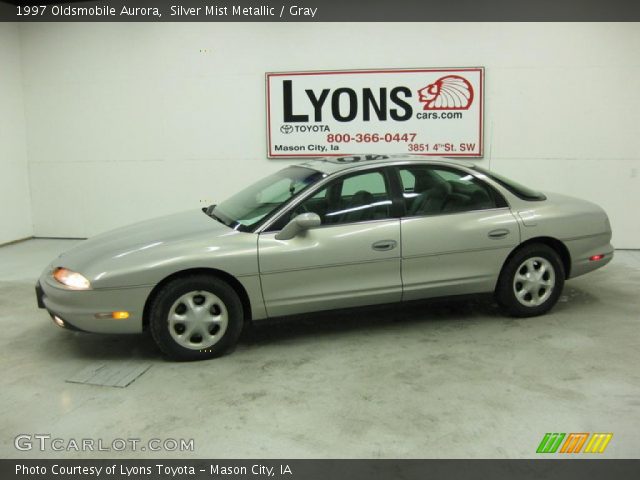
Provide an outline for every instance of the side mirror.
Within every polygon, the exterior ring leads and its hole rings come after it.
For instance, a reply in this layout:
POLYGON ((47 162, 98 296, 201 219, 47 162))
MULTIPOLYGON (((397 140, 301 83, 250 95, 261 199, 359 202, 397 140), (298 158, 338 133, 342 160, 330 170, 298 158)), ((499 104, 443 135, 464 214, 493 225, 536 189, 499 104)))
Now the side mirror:
POLYGON ((309 212, 298 215, 289 221, 282 230, 275 235, 276 240, 288 240, 293 238, 301 232, 305 231, 311 228, 316 227, 321 225, 321 219, 318 214, 309 212))

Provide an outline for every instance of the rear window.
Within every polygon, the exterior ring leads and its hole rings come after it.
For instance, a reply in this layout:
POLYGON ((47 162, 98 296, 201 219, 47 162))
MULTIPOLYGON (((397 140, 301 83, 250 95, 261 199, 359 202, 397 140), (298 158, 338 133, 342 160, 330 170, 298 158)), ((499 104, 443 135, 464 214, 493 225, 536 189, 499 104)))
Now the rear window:
POLYGON ((521 199, 529 201, 541 201, 546 200, 546 196, 539 191, 533 190, 505 177, 477 166, 472 166, 473 169, 486 176, 500 185, 521 199))

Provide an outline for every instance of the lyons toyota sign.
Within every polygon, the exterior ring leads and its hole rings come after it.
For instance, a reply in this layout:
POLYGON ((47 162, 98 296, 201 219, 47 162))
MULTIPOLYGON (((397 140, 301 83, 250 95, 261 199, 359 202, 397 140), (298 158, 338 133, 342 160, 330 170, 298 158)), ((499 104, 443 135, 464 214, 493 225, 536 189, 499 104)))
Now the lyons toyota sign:
POLYGON ((376 154, 413 154, 454 157, 481 157, 483 153, 483 135, 484 69, 480 67, 448 69, 439 68, 337 71, 279 72, 266 74, 268 154, 270 158, 288 157, 310 157, 369 153, 376 154))

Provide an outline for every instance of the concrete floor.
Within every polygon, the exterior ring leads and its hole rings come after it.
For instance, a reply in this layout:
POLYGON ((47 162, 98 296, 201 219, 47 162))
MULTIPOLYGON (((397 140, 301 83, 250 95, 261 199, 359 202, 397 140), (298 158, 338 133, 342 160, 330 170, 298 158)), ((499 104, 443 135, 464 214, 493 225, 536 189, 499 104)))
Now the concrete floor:
POLYGON ((0 320, 4 334, 0 339, 1 378, 0 397, 0 454, 2 458, 126 457, 275 458, 531 458, 545 432, 614 432, 605 458, 639 458, 640 441, 640 252, 618 252, 612 264, 601 270, 568 282, 560 302, 548 316, 531 319, 510 319, 499 314, 490 300, 430 303, 260 326, 247 333, 234 353, 217 360, 194 363, 172 363, 163 359, 147 336, 105 336, 71 333, 55 327, 45 312, 36 308, 33 285, 42 268, 60 252, 73 245, 74 241, 34 240, 0 248, 0 320), (108 443, 117 438, 194 438, 195 451, 179 454, 125 451, 121 453, 19 452, 12 446, 16 434, 47 433, 66 440, 92 437, 108 443), (66 383, 65 379, 96 362, 111 364, 152 364, 151 368, 126 389, 66 383))

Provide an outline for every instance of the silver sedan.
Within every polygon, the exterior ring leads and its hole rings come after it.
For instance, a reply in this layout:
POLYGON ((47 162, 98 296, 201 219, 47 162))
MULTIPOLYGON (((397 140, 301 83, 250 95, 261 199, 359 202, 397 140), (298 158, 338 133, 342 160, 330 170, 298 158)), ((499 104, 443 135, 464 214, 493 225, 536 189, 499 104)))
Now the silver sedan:
POLYGON ((39 306, 47 309, 56 324, 65 328, 100 333, 136 333, 148 330, 162 352, 176 359, 202 359, 221 355, 237 341, 245 322, 316 311, 416 300, 432 297, 492 292, 506 314, 523 317, 543 314, 553 308, 566 280, 600 268, 612 259, 611 230, 607 214, 593 203, 557 194, 537 192, 470 163, 407 157, 361 156, 317 160, 289 167, 255 183, 217 205, 151 220, 105 233, 83 242, 50 263, 36 285, 39 306))

